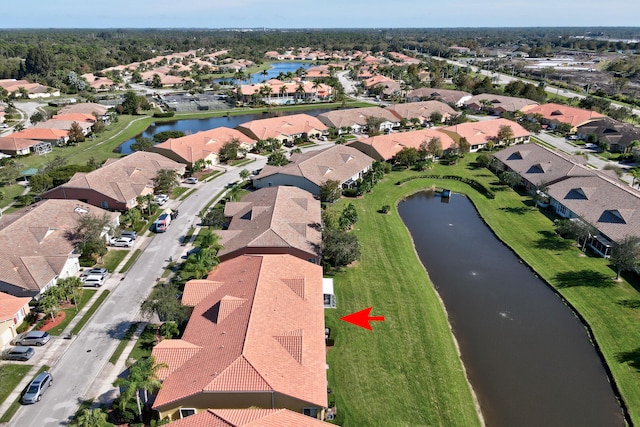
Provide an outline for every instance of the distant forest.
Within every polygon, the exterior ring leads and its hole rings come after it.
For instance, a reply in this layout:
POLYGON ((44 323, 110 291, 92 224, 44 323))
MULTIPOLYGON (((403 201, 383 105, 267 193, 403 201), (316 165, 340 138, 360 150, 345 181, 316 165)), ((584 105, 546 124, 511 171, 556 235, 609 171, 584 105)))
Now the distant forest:
POLYGON ((26 78, 58 87, 71 70, 81 75, 117 65, 146 60, 158 55, 195 49, 210 51, 228 49, 230 57, 249 59, 259 64, 263 61, 265 51, 307 47, 324 50, 397 51, 408 49, 448 57, 450 53, 448 47, 454 45, 468 47, 472 49, 508 47, 525 51, 534 58, 552 54, 559 49, 571 49, 595 51, 637 51, 639 42, 612 41, 597 39, 640 39, 640 28, 459 28, 454 29, 404 29, 264 30, 242 31, 237 30, 151 29, 4 30, 0 32, 0 78, 26 78))

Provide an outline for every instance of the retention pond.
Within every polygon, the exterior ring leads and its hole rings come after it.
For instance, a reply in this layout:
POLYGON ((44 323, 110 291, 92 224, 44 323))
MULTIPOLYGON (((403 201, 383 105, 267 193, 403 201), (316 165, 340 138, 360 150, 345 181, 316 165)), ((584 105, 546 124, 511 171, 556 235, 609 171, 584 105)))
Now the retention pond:
POLYGON ((417 252, 444 304, 471 384, 478 398, 487 426, 619 426, 625 424, 623 413, 602 363, 583 325, 570 308, 507 247, 497 238, 481 219, 472 203, 463 195, 453 194, 448 202, 433 192, 420 192, 399 203, 399 214, 412 235, 417 252))

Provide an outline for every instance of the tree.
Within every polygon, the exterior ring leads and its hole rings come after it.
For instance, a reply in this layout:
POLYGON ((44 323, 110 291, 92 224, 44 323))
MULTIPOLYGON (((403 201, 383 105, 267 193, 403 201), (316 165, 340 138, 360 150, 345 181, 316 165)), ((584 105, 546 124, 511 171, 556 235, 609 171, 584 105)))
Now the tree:
POLYGON ((380 134, 380 127, 384 121, 384 119, 380 117, 371 116, 367 116, 366 119, 366 127, 367 135, 370 137, 375 136, 380 134))
POLYGON ((279 166, 283 166, 289 163, 289 161, 286 156, 283 152, 277 151, 279 152, 274 152, 269 155, 267 159, 267 163, 268 165, 279 166))
POLYGON ((180 138, 185 136, 185 132, 174 130, 170 130, 172 131, 164 131, 156 133, 153 136, 153 141, 157 143, 163 142, 169 139, 171 139, 180 138))
POLYGON ((344 230, 348 230, 357 222, 358 218, 357 210, 353 204, 349 203, 343 210, 339 218, 338 222, 340 229, 344 230))
POLYGON ((326 228, 323 233, 322 245, 323 263, 334 268, 345 266, 359 259, 360 257, 360 247, 357 237, 353 234, 331 228, 326 228))
POLYGON ((493 160, 493 156, 489 154, 483 153, 482 153, 477 156, 476 161, 481 167, 483 167, 488 168, 491 164, 493 160))
POLYGON ((162 83, 160 75, 156 73, 154 73, 152 77, 151 83, 151 87, 154 88, 162 88, 162 83))
POLYGON ((244 169, 240 171, 239 175, 242 180, 245 180, 251 176, 251 172, 249 170, 245 169, 244 169))
POLYGON ((509 145, 511 140, 512 140, 514 135, 513 130, 510 125, 501 125, 496 136, 496 138, 499 142, 504 144, 509 145))
POLYGON ((159 334, 168 339, 170 339, 174 337, 179 335, 179 329, 177 323, 173 321, 168 321, 163 323, 159 329, 159 334))
POLYGON ((76 144, 85 141, 85 136, 81 127, 77 121, 73 121, 68 132, 68 144, 76 144))
POLYGON ((470 150, 470 145, 465 137, 461 137, 457 144, 458 146, 459 153, 462 155, 469 152, 470 150))
POLYGON ((59 295, 66 301, 71 302, 73 297, 74 303, 78 304, 75 300, 76 291, 82 286, 82 281, 77 277, 73 276, 62 279, 58 279, 57 284, 59 291, 59 295))
POLYGON ((614 246, 610 257, 610 261, 616 271, 616 280, 618 280, 621 272, 624 271, 631 270, 638 266, 640 259, 640 238, 636 236, 628 236, 624 238, 614 246))
POLYGON ((131 150, 134 151, 147 151, 154 146, 154 140, 150 138, 141 136, 139 136, 135 138, 135 142, 130 145, 131 150))
POLYGON ((223 209, 210 209, 203 215, 201 215, 201 225, 204 226, 211 227, 215 229, 222 229, 226 223, 226 218, 225 218, 223 209))
POLYGON ((140 391, 143 390, 145 397, 145 404, 148 400, 148 391, 153 391, 161 388, 161 383, 158 377, 158 370, 169 366, 165 364, 156 364, 152 355, 151 357, 141 359, 133 365, 129 367, 129 373, 128 377, 121 377, 115 380, 113 386, 125 388, 125 390, 121 397, 124 397, 124 405, 135 395, 138 410, 138 414, 141 422, 142 420, 142 408, 140 402, 140 391))
POLYGON ((144 302, 141 307, 141 311, 145 316, 150 317, 155 313, 161 321, 174 321, 180 324, 187 318, 187 307, 183 306, 179 299, 181 292, 176 283, 171 282, 155 287, 149 296, 144 302))
POLYGON ((57 293, 58 290, 54 290, 54 288, 50 288, 44 293, 38 302, 38 307, 46 316, 50 316, 52 320, 55 320, 55 317, 59 311, 60 307, 59 300, 57 293))
POLYGON ((80 414, 77 419, 76 424, 81 427, 105 427, 113 425, 107 422, 107 414, 100 408, 93 409, 89 408, 84 408, 80 414))
POLYGON ((521 178, 517 173, 510 171, 505 171, 500 174, 499 178, 501 182, 513 188, 521 183, 522 179, 521 178))
POLYGON ((71 237, 75 240, 79 240, 78 248, 82 257, 86 258, 103 257, 107 252, 106 242, 103 236, 106 233, 110 233, 113 231, 111 225, 111 220, 107 214, 103 214, 102 216, 90 214, 82 214, 78 219, 76 228, 72 232, 71 237))
POLYGON ((222 163, 228 163, 232 161, 235 161, 238 157, 239 150, 240 146, 240 142, 235 138, 234 138, 223 145, 220 149, 218 155, 219 161, 222 163))
POLYGON ((219 264, 219 260, 216 255, 217 250, 208 248, 202 248, 201 250, 188 256, 184 264, 181 274, 183 278, 188 279, 192 278, 199 279, 205 278, 214 267, 219 264), (186 275, 182 274, 186 272, 186 275))
POLYGON ((32 125, 34 125, 39 122, 43 122, 47 120, 48 118, 47 114, 39 110, 35 112, 30 116, 30 121, 32 125))
POLYGON ((594 227, 579 219, 564 219, 556 221, 555 225, 557 233, 564 237, 574 239, 581 245, 581 249, 584 253, 589 238, 597 233, 597 231, 594 227))
POLYGON ((0 183, 5 184, 12 184, 21 176, 20 169, 25 166, 20 162, 14 159, 11 159, 0 168, 0 183))
MULTIPOLYGON (((432 157, 437 158, 441 156, 443 152, 442 144, 440 138, 436 137, 432 137, 426 144, 424 148, 427 153, 431 154, 432 157)), ((423 148, 422 145, 426 143, 424 141, 421 145, 421 148, 423 148)))
POLYGON ((124 95, 124 100, 120 106, 123 114, 138 115, 141 109, 149 109, 150 105, 144 96, 138 96, 135 92, 131 91, 127 91, 124 95))
POLYGON ((342 194, 342 190, 340 182, 336 180, 327 180, 320 186, 319 193, 319 197, 322 202, 333 203, 339 199, 342 194))
POLYGON ((631 186, 633 187, 636 183, 640 183, 640 168, 636 167, 635 167, 633 168, 632 168, 628 171, 632 177, 633 178, 631 186))
POLYGON ((154 192, 158 194, 163 193, 169 193, 179 184, 177 175, 175 171, 170 169, 162 169, 157 172, 156 178, 155 176, 154 181, 154 192))
POLYGON ((442 123, 443 116, 440 112, 436 111, 434 111, 430 116, 429 121, 435 125, 442 123))
POLYGON ((419 154, 417 149, 413 147, 404 147, 396 154, 395 159, 395 164, 407 167, 409 167, 414 164, 419 160, 419 154))
POLYGON ((42 193, 52 188, 53 188, 53 180, 48 174, 44 173, 39 173, 34 175, 29 178, 29 185, 31 186, 31 190, 36 193, 42 193))

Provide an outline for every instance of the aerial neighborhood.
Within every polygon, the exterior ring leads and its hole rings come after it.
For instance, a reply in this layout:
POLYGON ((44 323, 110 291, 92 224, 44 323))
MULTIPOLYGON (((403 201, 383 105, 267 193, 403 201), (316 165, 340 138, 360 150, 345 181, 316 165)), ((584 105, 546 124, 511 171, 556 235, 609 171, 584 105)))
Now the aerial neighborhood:
MULTIPOLYGON (((615 421, 640 422, 640 400, 636 394, 640 371, 629 368, 637 321, 637 275, 640 267, 640 130, 633 104, 604 103, 604 88, 594 98, 582 84, 572 86, 543 62, 535 67, 532 46, 513 46, 496 51, 451 37, 447 46, 413 43, 311 43, 307 46, 256 43, 254 50, 237 47, 256 36, 249 31, 200 47, 197 34, 179 44, 171 40, 142 54, 118 55, 82 66, 45 70, 52 59, 37 61, 45 53, 29 50, 13 75, 0 66, 0 348, 4 359, 0 366, 27 366, 0 403, 0 420, 28 426, 33 414, 51 413, 49 420, 85 420, 90 414, 115 425, 224 426, 418 425, 491 424, 492 397, 466 373, 468 342, 460 336, 430 275, 420 263, 422 243, 402 221, 401 203, 425 191, 451 209, 459 199, 445 197, 450 191, 466 195, 490 229, 575 312, 590 332, 585 336, 608 383, 614 383, 615 421), (342 317, 367 307, 386 316, 370 317, 363 329, 342 317), (22 391, 35 383, 41 389, 33 406, 22 391), (374 394, 399 402, 385 419, 385 403, 374 394), (530 242, 529 228, 545 241, 530 242), (40 334, 32 349, 28 334, 40 334), (569 276, 573 264, 584 275, 569 276), (79 386, 80 378, 96 378, 79 386)), ((460 270, 475 261, 460 258, 460 270)))

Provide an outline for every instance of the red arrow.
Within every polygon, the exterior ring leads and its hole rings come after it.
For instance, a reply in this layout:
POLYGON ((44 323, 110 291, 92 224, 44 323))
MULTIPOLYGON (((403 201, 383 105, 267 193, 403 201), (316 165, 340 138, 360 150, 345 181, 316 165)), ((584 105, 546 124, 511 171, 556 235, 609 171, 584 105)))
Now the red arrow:
POLYGON ((369 322, 372 321, 383 321, 385 320, 384 316, 369 316, 372 309, 372 306, 363 310, 341 317, 341 320, 358 326, 370 330, 372 330, 371 326, 369 322))

